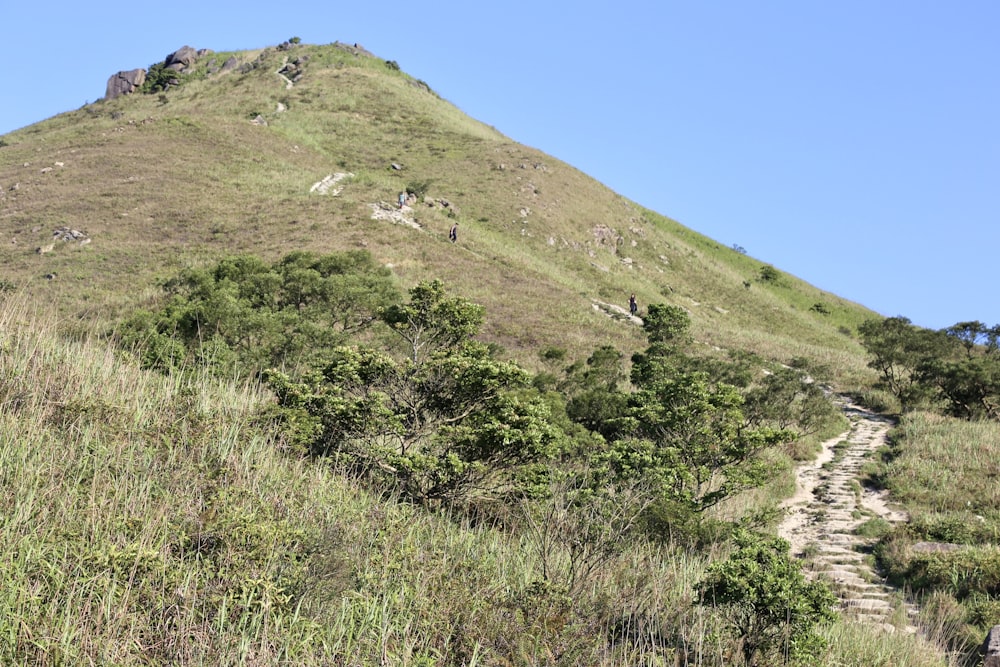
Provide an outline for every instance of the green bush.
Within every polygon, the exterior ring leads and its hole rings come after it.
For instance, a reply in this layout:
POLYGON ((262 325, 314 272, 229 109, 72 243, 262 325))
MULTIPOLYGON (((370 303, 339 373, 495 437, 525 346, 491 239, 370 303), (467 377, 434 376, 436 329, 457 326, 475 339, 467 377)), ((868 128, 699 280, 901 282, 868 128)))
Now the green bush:
POLYGON ((763 265, 759 271, 759 281, 772 284, 777 284, 781 278, 781 273, 773 265, 763 265))
POLYGON ((892 524, 881 518, 873 518, 863 523, 854 530, 855 534, 867 538, 880 538, 889 534, 892 529, 892 524))
POLYGON ((912 554, 906 569, 905 580, 914 592, 924 592, 939 590, 950 592, 961 600, 975 593, 981 593, 992 596, 1000 595, 1000 550, 992 547, 982 548, 969 547, 959 551, 912 554))
POLYGON ((409 182, 406 186, 406 191, 414 196, 419 200, 425 196, 433 183, 433 181, 429 179, 417 180, 409 182))
POLYGON ((375 321, 377 311, 396 302, 399 296, 388 270, 377 265, 366 250, 320 255, 303 252, 292 253, 271 265, 251 255, 225 258, 212 268, 187 270, 164 284, 167 300, 159 310, 137 312, 122 324, 119 334, 124 344, 138 351, 146 367, 168 369, 188 364, 206 367, 221 375, 243 374, 252 375, 272 366, 294 371, 325 354, 375 321))
POLYGON ((166 91, 169 87, 179 85, 185 81, 187 76, 176 71, 168 68, 164 62, 160 62, 152 65, 148 68, 144 82, 139 91, 144 94, 161 93, 166 91))
POLYGON ((941 512, 939 513, 919 513, 911 517, 909 528, 912 534, 923 540, 970 545, 976 545, 997 543, 997 527, 995 523, 974 515, 970 512, 941 512))
POLYGON ((975 593, 965 600, 963 606, 966 611, 966 621, 984 631, 989 629, 1000 620, 1000 597, 979 593, 975 593))
POLYGON ((482 315, 480 306, 446 295, 442 283, 435 281, 414 286, 409 304, 382 309, 379 317, 396 334, 397 348, 384 350, 358 346, 339 346, 328 355, 327 362, 296 382, 281 372, 269 371, 266 378, 278 396, 279 406, 308 431, 317 427, 310 449, 317 455, 333 457, 361 474, 422 503, 455 502, 475 492, 482 498, 504 498, 529 494, 532 475, 526 474, 535 464, 548 459, 555 451, 559 432, 550 422, 548 404, 529 388, 530 375, 514 363, 496 360, 487 346, 471 340, 479 331, 482 315))
POLYGON ((763 657, 768 665, 783 662, 786 655, 793 664, 815 664, 815 658, 825 647, 825 642, 816 632, 818 625, 834 621, 837 600, 824 583, 807 581, 801 570, 801 565, 790 557, 788 543, 781 539, 740 531, 735 538, 736 549, 727 560, 712 563, 707 570, 705 578, 698 584, 698 603, 718 608, 737 634, 746 664, 758 664, 757 657, 763 657))
POLYGON ((831 311, 825 303, 821 302, 816 302, 811 306, 809 310, 816 313, 824 315, 829 315, 831 311))

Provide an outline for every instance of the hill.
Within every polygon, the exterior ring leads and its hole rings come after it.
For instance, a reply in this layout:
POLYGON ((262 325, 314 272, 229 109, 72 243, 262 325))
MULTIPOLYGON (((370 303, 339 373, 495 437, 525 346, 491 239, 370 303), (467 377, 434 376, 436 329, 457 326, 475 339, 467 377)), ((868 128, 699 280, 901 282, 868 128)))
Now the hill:
MULTIPOLYGON (((148 91, 107 99, 0 137, 0 252, 5 268, 0 305, 0 460, 8 487, 0 563, 0 660, 12 664, 395 664, 730 664, 748 638, 763 642, 791 616, 741 636, 698 590, 713 574, 720 597, 725 594, 723 562, 739 568, 765 558, 801 601, 812 594, 778 540, 743 543, 728 562, 730 518, 772 528, 780 499, 789 494, 794 455, 807 456, 810 445, 742 420, 741 396, 695 372, 658 376, 671 345, 649 346, 637 385, 672 409, 691 398, 697 428, 662 442, 646 425, 644 397, 599 387, 577 406, 637 422, 607 437, 574 423, 554 390, 545 396, 515 364, 497 364, 491 347, 471 345, 423 367, 436 380, 485 378, 513 389, 464 404, 427 443, 482 445, 495 433, 502 454, 524 440, 523 484, 490 506, 446 507, 356 475, 296 439, 318 423, 304 419, 300 431, 275 429, 275 404, 296 416, 295 396, 325 396, 337 427, 354 415, 365 428, 369 413, 344 411, 343 390, 292 383, 235 385, 200 372, 151 373, 89 333, 106 333, 137 307, 157 304, 163 285, 184 268, 213 265, 226 254, 249 253, 271 261, 297 250, 324 252, 365 248, 396 277, 401 292, 426 279, 442 279, 450 292, 485 306, 484 339, 531 369, 547 347, 565 348, 573 361, 608 343, 628 353, 645 348, 648 334, 626 310, 632 292, 649 322, 675 311, 650 307, 659 302, 686 311, 699 354, 752 351, 775 363, 807 358, 842 390, 871 386, 856 327, 874 314, 623 198, 571 166, 515 141, 465 114, 398 67, 355 46, 285 44, 272 49, 202 54, 182 72, 151 66, 148 91), (647 496, 682 466, 659 452, 696 453, 701 442, 711 465, 754 463, 698 490, 708 519, 684 534, 683 512, 647 496), (665 467, 639 482, 628 473, 651 462, 665 467), (486 401, 499 420, 459 423, 465 415, 487 413, 486 401), (530 467, 545 455, 555 462, 545 470, 530 467), (642 448, 653 441, 658 455, 644 458, 642 448), (728 454, 713 462, 720 441, 728 454)), ((821 664, 941 665, 942 653, 922 636, 890 635, 871 625, 843 619, 823 628, 821 664)), ((372 356, 389 382, 358 381, 355 407, 384 407, 406 375, 392 358, 372 356)), ((479 460, 442 457, 444 469, 421 451, 374 464, 385 473, 475 470, 479 460)), ((338 370, 354 373, 364 359, 341 353, 338 370)), ((831 415, 809 437, 839 433, 831 415)), ((770 649, 785 656, 795 642, 783 635, 770 649)), ((898 558, 890 564, 905 578, 909 564, 898 558)))
POLYGON ((105 99, 3 136, 0 151, 0 253, 9 283, 83 326, 100 325, 159 295, 158 283, 184 267, 210 262, 227 253, 254 253, 271 260, 293 250, 331 251, 364 247, 395 272, 404 288, 426 278, 441 278, 453 291, 486 306, 485 337, 530 364, 537 349, 559 345, 579 356, 606 342, 630 351, 642 342, 641 331, 619 315, 634 292, 642 308, 653 301, 678 305, 690 312, 694 337, 710 349, 747 349, 779 362, 802 356, 826 363, 848 385, 868 376, 853 331, 872 312, 818 289, 620 196, 566 163, 516 142, 465 114, 393 64, 340 42, 321 46, 286 43, 277 48, 203 55, 165 91, 105 99), (458 243, 447 242, 452 224, 459 223, 458 243), (401 210, 396 197, 405 190, 413 195, 401 210))

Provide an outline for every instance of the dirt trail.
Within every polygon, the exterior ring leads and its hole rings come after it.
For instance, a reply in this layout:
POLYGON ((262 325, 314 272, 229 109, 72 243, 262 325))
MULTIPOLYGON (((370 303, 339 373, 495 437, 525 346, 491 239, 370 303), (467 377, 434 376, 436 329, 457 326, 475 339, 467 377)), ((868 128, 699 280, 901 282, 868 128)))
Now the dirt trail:
POLYGON ((891 522, 906 521, 906 514, 889 508, 885 494, 860 486, 857 477, 863 462, 884 443, 892 422, 855 404, 844 402, 841 407, 851 422, 851 429, 822 444, 822 451, 815 460, 797 468, 797 493, 783 504, 787 513, 779 528, 779 534, 791 543, 792 554, 806 559, 806 571, 827 577, 841 601, 842 613, 861 621, 879 624, 888 629, 916 632, 911 620, 915 610, 904 604, 898 591, 884 583, 872 568, 871 559, 865 557, 874 540, 855 535, 856 528, 876 516, 891 522))

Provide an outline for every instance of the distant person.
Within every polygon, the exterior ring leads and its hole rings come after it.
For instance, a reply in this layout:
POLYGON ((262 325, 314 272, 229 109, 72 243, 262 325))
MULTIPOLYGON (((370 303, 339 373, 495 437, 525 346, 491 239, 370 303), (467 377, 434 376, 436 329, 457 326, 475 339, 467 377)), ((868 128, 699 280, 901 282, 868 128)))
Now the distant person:
POLYGON ((458 227, 458 223, 455 223, 451 228, 449 234, 449 238, 452 243, 455 243, 457 240, 458 227))
POLYGON ((631 316, 635 317, 637 312, 637 304, 634 292, 630 297, 629 302, 629 308, 631 316))
POLYGON ((402 209, 405 203, 406 198, 406 194, 405 192, 401 192, 398 197, 398 200, 399 208, 402 209))

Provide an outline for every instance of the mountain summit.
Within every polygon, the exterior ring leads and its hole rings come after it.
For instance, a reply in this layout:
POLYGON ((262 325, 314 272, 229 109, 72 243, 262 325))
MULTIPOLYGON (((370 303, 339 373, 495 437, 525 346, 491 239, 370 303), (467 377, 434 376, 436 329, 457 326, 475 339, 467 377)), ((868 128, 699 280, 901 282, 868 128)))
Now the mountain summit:
POLYGON ((124 70, 110 77, 107 98, 3 136, 0 152, 0 229, 7 281, 72 316, 95 321, 159 297, 158 285, 184 267, 212 262, 227 254, 249 253, 272 259, 294 250, 328 251, 366 248, 407 286, 434 277, 487 309, 484 336, 519 355, 551 344, 584 351, 604 342, 633 349, 644 337, 628 312, 629 295, 635 293, 640 314, 647 303, 666 302, 688 310, 696 340, 720 349, 749 349, 773 359, 817 358, 847 373, 864 368, 852 331, 871 311, 810 286, 735 247, 726 247, 619 195, 559 159, 520 144, 441 99, 429 85, 355 44, 305 45, 294 38, 275 47, 230 53, 185 47, 146 69, 124 70), (60 229, 78 230, 89 242, 57 236, 60 229), (454 243, 448 237, 456 223, 461 231, 454 243))

